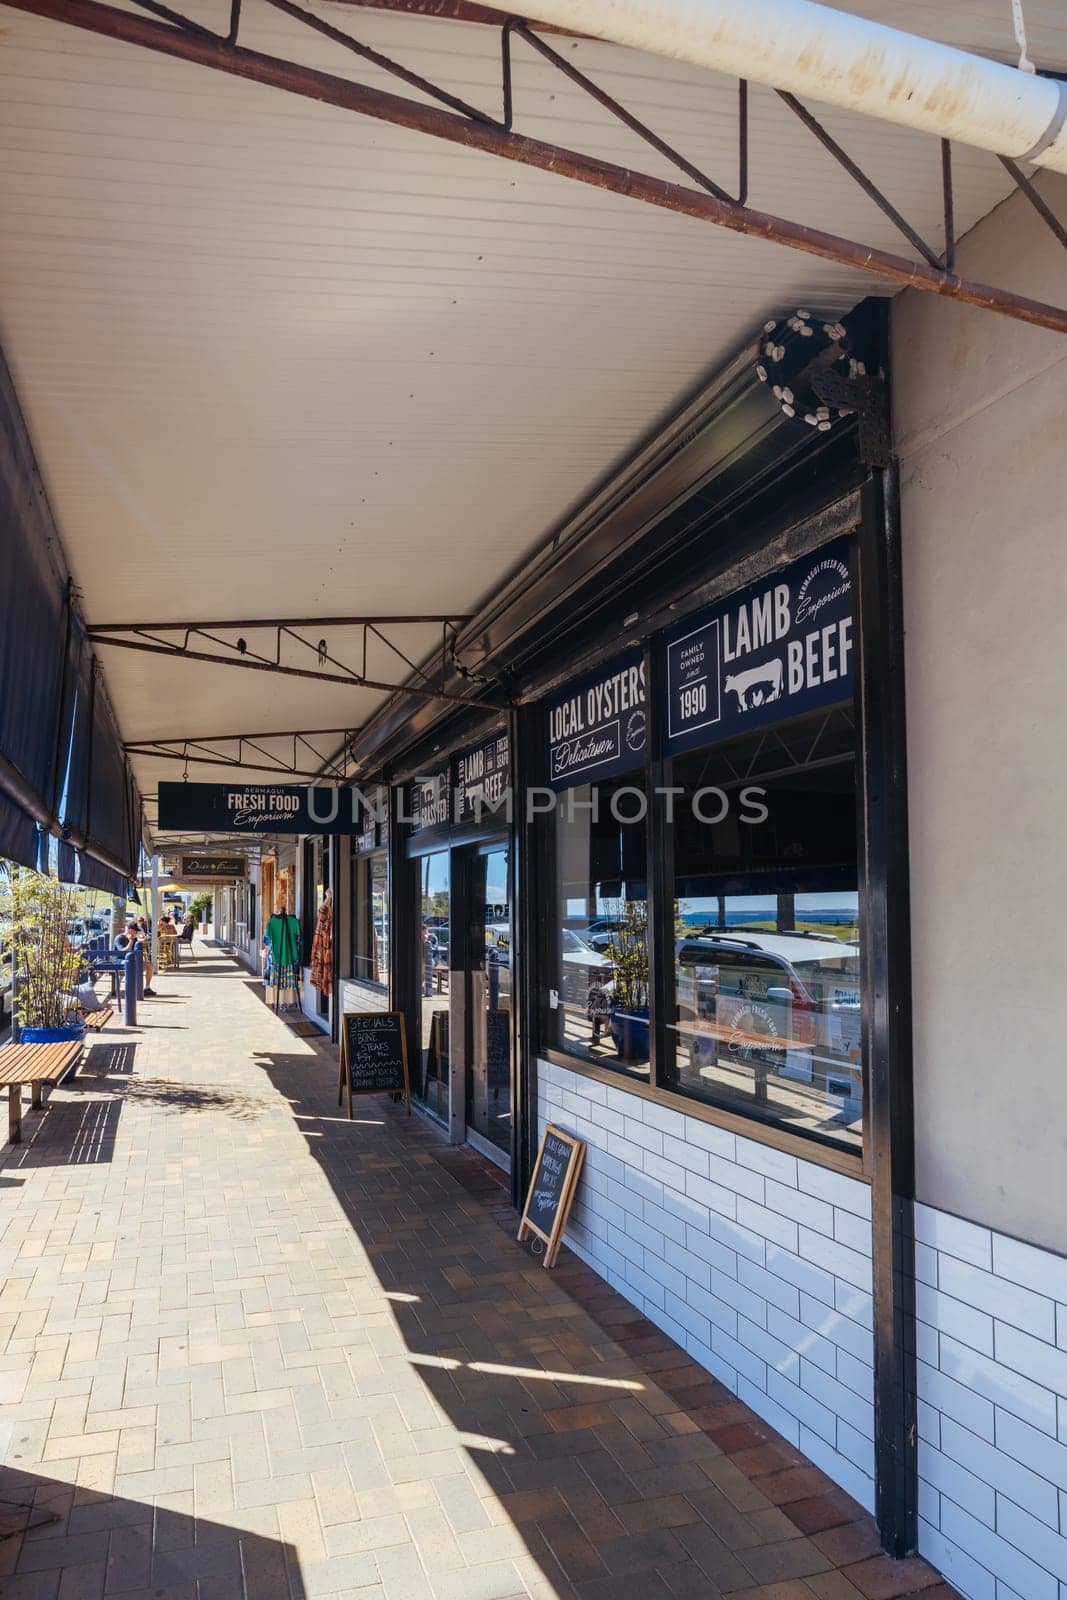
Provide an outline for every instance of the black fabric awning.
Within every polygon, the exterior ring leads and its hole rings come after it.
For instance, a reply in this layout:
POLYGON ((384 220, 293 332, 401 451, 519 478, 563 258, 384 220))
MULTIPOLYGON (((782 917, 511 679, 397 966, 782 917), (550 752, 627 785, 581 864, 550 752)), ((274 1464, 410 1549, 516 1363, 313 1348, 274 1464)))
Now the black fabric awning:
MULTIPOLYGON (((46 813, 52 812, 57 740, 62 714, 64 664, 66 659, 68 586, 51 519, 20 414, 2 416, 0 430, 0 589, 0 680, 5 688, 0 700, 0 752, 11 771, 8 776, 46 813)), ((9 411, 15 399, 6 368, 0 370, 0 412, 9 411)))
POLYGON ((79 866, 79 882, 82 887, 99 890, 124 901, 129 898, 130 888, 129 881, 123 875, 108 867, 90 855, 85 854, 80 857, 79 866))
POLYGON ((0 857, 34 869, 38 860, 38 833, 35 821, 0 789, 0 857))
POLYGON ((74 847, 61 840, 58 845, 57 871, 56 876, 62 884, 74 885, 78 882, 77 873, 77 854, 74 847))
POLYGON ((37 824, 92 854, 124 886, 135 870, 139 851, 140 799, 83 624, 74 606, 71 582, 10 375, 0 353, 0 647, 0 792, 6 804, 0 820, 0 854, 34 866, 37 845, 28 859, 26 826, 37 824))

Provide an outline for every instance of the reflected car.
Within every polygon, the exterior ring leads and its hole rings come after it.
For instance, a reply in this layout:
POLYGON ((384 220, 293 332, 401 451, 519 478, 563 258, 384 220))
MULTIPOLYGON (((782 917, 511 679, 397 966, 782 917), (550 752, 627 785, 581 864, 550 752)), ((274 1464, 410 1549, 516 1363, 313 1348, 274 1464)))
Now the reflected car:
POLYGON ((585 1010, 588 1001, 589 991, 594 982, 599 983, 610 994, 613 982, 613 970, 611 962, 570 928, 563 927, 561 934, 560 997, 565 1005, 585 1010))
POLYGON ((699 1073, 721 1066, 750 1067, 758 1080, 771 1074, 811 1085, 853 1107, 862 1101, 862 1052, 858 946, 827 935, 755 931, 682 937, 676 944, 678 1030, 688 1042, 690 1069, 699 1073))

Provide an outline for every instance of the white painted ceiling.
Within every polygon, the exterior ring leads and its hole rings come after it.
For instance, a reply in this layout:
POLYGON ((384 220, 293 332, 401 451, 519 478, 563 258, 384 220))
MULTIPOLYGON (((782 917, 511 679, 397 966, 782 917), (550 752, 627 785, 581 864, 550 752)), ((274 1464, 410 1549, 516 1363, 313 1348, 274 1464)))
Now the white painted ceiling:
MULTIPOLYGON (((770 315, 804 303, 840 313, 879 285, 852 271, 473 152, 0 7, 0 331, 88 622, 472 611, 568 511, 770 315)), ((106 680, 127 740, 360 724, 382 693, 103 649, 106 680)), ((594 42, 562 42, 568 57, 727 186, 736 172, 735 86, 696 69, 594 42)), ((751 205, 906 254, 891 226, 769 92, 753 91, 751 205)), ((499 104, 499 37, 495 30, 318 3, 320 15, 494 112, 499 104)), ((520 43, 514 48, 517 130, 669 177, 673 170, 520 43)), ((831 112, 824 120, 923 233, 936 242, 941 209, 937 144, 901 130, 831 112)), ((1009 0, 857 0, 851 9, 1013 60, 1009 0)), ((404 89, 254 0, 246 0, 243 42, 367 82, 404 89)), ((1009 180, 991 156, 956 151, 957 222, 963 232, 1007 194, 1009 180)), ((1032 53, 1042 66, 1067 64, 1067 15, 1061 2, 1026 3, 1032 53)), ((135 766, 145 796, 180 767, 138 757, 135 766)), ((440 639, 433 626, 393 635, 414 660, 440 639)), ((353 660, 359 641, 332 629, 330 651, 353 660)), ((222 26, 224 0, 200 0, 198 16, 222 26)), ((367 670, 384 678, 400 664, 376 650, 367 670)), ((226 777, 201 766, 190 777, 226 777)))

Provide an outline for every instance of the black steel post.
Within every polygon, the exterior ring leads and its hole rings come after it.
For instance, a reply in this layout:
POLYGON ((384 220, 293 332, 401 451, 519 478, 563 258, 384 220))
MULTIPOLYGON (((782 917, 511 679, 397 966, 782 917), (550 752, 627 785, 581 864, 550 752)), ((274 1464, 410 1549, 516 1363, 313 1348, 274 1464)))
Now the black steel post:
POLYGON ((513 1205, 520 1208, 530 1181, 537 1144, 537 1057, 540 1027, 538 988, 540 924, 536 863, 537 820, 528 816, 527 793, 538 778, 537 741, 541 720, 538 708, 523 705, 509 714, 509 728, 512 796, 509 866, 512 925, 512 1105, 516 1111, 513 1117, 511 1184, 513 1205))
MULTIPOLYGON (((652 1024, 650 1031, 650 1082, 661 1085, 668 1083, 668 1064, 674 1061, 673 1039, 669 1035, 676 1018, 675 993, 673 834, 667 790, 671 763, 660 753, 660 718, 649 717, 645 769, 648 815, 646 839, 647 863, 649 990, 652 1024)), ((646 706, 659 708, 667 704, 665 651, 645 646, 646 706)))
POLYGON ((421 974, 420 923, 413 864, 407 855, 408 827, 400 821, 403 789, 388 785, 387 792, 390 807, 388 839, 390 918, 390 1008, 401 1012, 405 1018, 412 1096, 422 1099, 421 1004, 421 974))
POLYGON ((896 1558, 912 1552, 916 1545, 917 1451, 914 1280, 914 1125, 911 1022, 909 892, 901 550, 897 468, 895 462, 866 486, 858 545, 859 587, 859 640, 863 702, 861 770, 863 860, 862 943, 865 1054, 868 1065, 867 1160, 871 1179, 874 1317, 876 1514, 883 1547, 896 1558))

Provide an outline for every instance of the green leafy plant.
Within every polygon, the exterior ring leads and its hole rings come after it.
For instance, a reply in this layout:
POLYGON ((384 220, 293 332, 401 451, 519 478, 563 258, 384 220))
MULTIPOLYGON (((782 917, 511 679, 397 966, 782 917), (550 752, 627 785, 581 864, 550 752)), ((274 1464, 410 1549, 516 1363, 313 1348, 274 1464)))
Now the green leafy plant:
POLYGON ((613 998, 617 1009, 628 1011, 649 1006, 648 910, 645 901, 627 900, 619 903, 613 919, 617 925, 604 954, 613 966, 614 984, 613 998))
POLYGON ((200 924, 211 921, 213 913, 213 896, 206 893, 202 893, 195 896, 190 903, 190 909, 195 923, 200 924))
POLYGON ((23 1027, 59 1028, 76 1019, 76 1005, 72 991, 77 981, 80 963, 77 953, 71 948, 68 925, 79 917, 83 895, 77 890, 27 868, 8 863, 4 867, 4 897, 10 908, 14 965, 15 1014, 23 1027))

